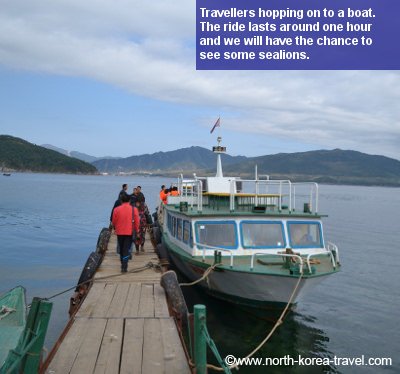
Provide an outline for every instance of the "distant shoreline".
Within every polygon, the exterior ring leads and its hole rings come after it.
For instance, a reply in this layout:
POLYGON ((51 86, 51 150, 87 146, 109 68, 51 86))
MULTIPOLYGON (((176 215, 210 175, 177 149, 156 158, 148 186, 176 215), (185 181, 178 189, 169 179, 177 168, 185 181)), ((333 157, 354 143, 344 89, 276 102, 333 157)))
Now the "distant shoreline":
MULTIPOLYGON (((381 187, 398 188, 400 187, 400 183, 396 182, 371 180, 369 181, 364 178, 361 178, 357 181, 351 180, 345 177, 337 177, 343 180, 337 180, 336 177, 297 175, 293 176, 289 175, 281 176, 271 174, 270 177, 274 180, 278 179, 285 180, 289 180, 292 182, 314 182, 320 185, 354 186, 355 187, 381 187)), ((176 179, 178 175, 183 172, 178 172, 173 174, 169 172, 161 174, 162 173, 129 173, 127 172, 123 174, 113 173, 103 174, 105 173, 79 173, 57 172, 43 172, 23 170, 4 170, 0 172, 2 173, 17 174, 40 174, 63 175, 90 176, 113 177, 129 178, 136 177, 153 178, 151 177, 176 179)), ((238 176, 244 179, 253 178, 253 175, 242 175, 244 174, 238 176)), ((193 175, 193 171, 186 171, 182 174, 188 176, 193 175)), ((211 176, 211 173, 203 173, 202 176, 211 176)), ((228 177, 233 175, 226 174, 228 177)))

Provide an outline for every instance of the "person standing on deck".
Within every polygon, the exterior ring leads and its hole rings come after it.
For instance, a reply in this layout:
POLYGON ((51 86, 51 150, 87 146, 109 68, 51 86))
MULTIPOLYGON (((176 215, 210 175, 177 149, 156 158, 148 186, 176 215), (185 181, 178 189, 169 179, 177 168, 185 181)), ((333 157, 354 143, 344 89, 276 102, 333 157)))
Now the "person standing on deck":
POLYGON ((117 235, 118 243, 120 250, 121 272, 127 272, 129 256, 129 250, 131 246, 133 238, 139 231, 140 217, 137 208, 132 206, 130 203, 130 196, 127 194, 121 196, 122 204, 114 209, 112 219, 112 223, 115 228, 115 231, 117 235))
POLYGON ((162 184, 161 189, 159 194, 161 202, 163 200, 165 188, 166 188, 164 184, 163 186, 162 184))
POLYGON ((167 198, 170 192, 170 190, 165 188, 160 192, 160 198, 163 203, 163 204, 167 204, 167 198))
POLYGON ((143 193, 141 191, 141 186, 137 186, 136 188, 137 192, 137 199, 140 203, 144 203, 145 201, 145 197, 143 193))
POLYGON ((173 187, 172 187, 170 191, 171 191, 170 194, 172 196, 179 196, 180 194, 177 187, 175 186, 173 187))
POLYGON ((121 196, 126 195, 130 195, 127 192, 128 188, 128 184, 123 184, 122 187, 122 189, 119 194, 118 199, 121 199, 121 196))
POLYGON ((133 190, 133 192, 130 196, 130 204, 133 206, 135 206, 137 199, 138 201, 137 193, 137 189, 136 186, 133 190))
POLYGON ((135 245, 137 255, 139 252, 139 247, 142 252, 144 252, 144 247, 146 230, 147 226, 152 224, 152 219, 147 206, 145 202, 141 202, 137 201, 136 206, 138 210, 140 219, 140 225, 138 234, 136 238, 135 245))

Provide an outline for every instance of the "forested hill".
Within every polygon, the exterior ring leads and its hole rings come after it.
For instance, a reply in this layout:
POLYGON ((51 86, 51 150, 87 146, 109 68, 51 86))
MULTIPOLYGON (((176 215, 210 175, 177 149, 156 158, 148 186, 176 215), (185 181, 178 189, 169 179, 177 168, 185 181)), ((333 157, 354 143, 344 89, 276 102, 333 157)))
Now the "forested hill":
MULTIPOLYGON (((225 175, 238 176, 245 178, 254 178, 255 165, 257 165, 259 174, 267 174, 274 178, 290 179, 294 181, 314 181, 322 183, 343 184, 400 186, 400 161, 382 156, 365 154, 357 151, 335 149, 333 150, 322 150, 297 153, 284 153, 255 157, 251 157, 222 155, 223 170, 225 175)), ((216 155, 209 150, 201 147, 191 147, 173 151, 135 156, 113 160, 105 159, 93 162, 99 171, 112 173, 125 172, 139 173, 146 172, 171 176, 176 176, 181 173, 188 175, 195 171, 198 175, 210 175, 215 174, 216 162, 216 155)))
POLYGON ((22 139, 6 135, 0 135, 0 167, 4 171, 27 171, 38 172, 61 173, 86 174, 93 174, 97 173, 97 169, 92 165, 83 161, 63 155, 58 152, 30 143, 22 139))
POLYGON ((257 165, 259 172, 271 175, 275 177, 286 177, 296 180, 312 180, 320 182, 344 184, 383 185, 400 186, 400 161, 383 156, 367 154, 355 151, 347 150, 335 149, 333 150, 321 150, 296 153, 284 153, 250 158, 239 164, 224 167, 224 172, 234 173, 241 175, 245 175, 257 165))
MULTIPOLYGON (((194 172, 200 169, 214 168, 216 164, 216 156, 212 151, 198 146, 185 148, 173 151, 163 152, 159 152, 151 154, 147 154, 118 159, 105 159, 92 162, 92 164, 96 166, 99 171, 113 173, 122 171, 125 172, 150 172, 164 174, 169 171, 184 172, 194 172)), ((222 161, 224 165, 228 165, 246 160, 247 158, 243 156, 238 156, 222 155, 222 161)))

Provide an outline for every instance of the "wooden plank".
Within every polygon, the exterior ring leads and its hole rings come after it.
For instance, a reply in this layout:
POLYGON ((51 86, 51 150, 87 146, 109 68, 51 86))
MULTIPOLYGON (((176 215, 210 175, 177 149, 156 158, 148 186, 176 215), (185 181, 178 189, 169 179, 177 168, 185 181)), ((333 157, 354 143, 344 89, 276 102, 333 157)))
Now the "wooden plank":
POLYGON ((117 283, 117 288, 115 292, 110 306, 107 312, 107 317, 121 317, 125 304, 127 300, 129 288, 129 283, 117 283))
POLYGON ((124 319, 108 319, 107 324, 101 345, 100 352, 96 364, 94 371, 95 374, 114 374, 119 372, 120 358, 122 346, 124 323, 124 319))
POLYGON ((79 319, 83 322, 86 321, 85 330, 85 334, 82 341, 78 354, 75 360, 72 368, 70 374, 92 373, 94 369, 104 333, 105 328, 107 321, 106 319, 92 319, 79 319))
POLYGON ((127 299, 124 308, 122 312, 122 317, 127 318, 138 317, 139 303, 141 291, 141 285, 142 284, 138 283, 136 284, 130 284, 130 288, 129 289, 127 299))
MULTIPOLYGON (((125 322, 124 338, 122 350, 120 370, 119 374, 148 374, 142 371, 143 347, 144 323, 144 319, 139 318, 137 319, 126 319, 125 322)), ((149 374, 152 372, 147 372, 149 374)))
POLYGON ((115 291, 117 287, 116 283, 106 283, 104 290, 101 297, 99 298, 95 308, 92 314, 93 317, 106 317, 109 308, 113 298, 115 291))
POLYGON ((163 345, 161 336, 160 321, 159 319, 145 319, 144 324, 143 352, 142 373, 145 374, 149 373, 153 374, 164 373, 164 362, 163 345))
POLYGON ((75 360, 81 345, 84 337, 86 333, 86 325, 87 319, 79 319, 75 320, 72 326, 67 335, 64 339, 55 356, 51 362, 46 372, 47 373, 69 373, 75 360))
POLYGON ((155 317, 169 317, 169 312, 165 293, 164 289, 158 284, 154 284, 154 297, 155 305, 154 309, 155 313, 155 317))
POLYGON ((104 287, 105 287, 104 283, 94 283, 91 288, 76 316, 79 317, 91 317, 95 309, 99 299, 102 295, 104 291, 104 287))
POLYGON ((140 301, 139 304, 138 316, 141 317, 154 317, 154 295, 153 284, 142 284, 140 301))
POLYGON ((185 373, 190 374, 191 372, 187 360, 186 356, 184 352, 180 338, 173 318, 166 319, 160 319, 160 323, 161 337, 163 342, 164 356, 165 374, 172 374, 176 373, 185 374, 185 373))

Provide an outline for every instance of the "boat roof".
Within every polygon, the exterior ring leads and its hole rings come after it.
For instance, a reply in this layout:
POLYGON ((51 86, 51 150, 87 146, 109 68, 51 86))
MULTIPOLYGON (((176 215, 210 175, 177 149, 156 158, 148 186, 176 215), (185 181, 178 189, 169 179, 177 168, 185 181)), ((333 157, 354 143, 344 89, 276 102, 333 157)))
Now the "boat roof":
POLYGON ((232 212, 228 209, 222 207, 218 208, 211 206, 203 206, 202 210, 198 212, 197 206, 189 206, 187 208, 182 208, 181 204, 167 204, 163 206, 169 211, 173 213, 178 213, 192 218, 207 217, 230 217, 228 218, 237 217, 247 217, 264 219, 267 218, 285 218, 308 219, 319 219, 326 216, 321 214, 298 211, 289 211, 287 208, 280 211, 275 208, 277 207, 248 207, 236 210, 232 212))

